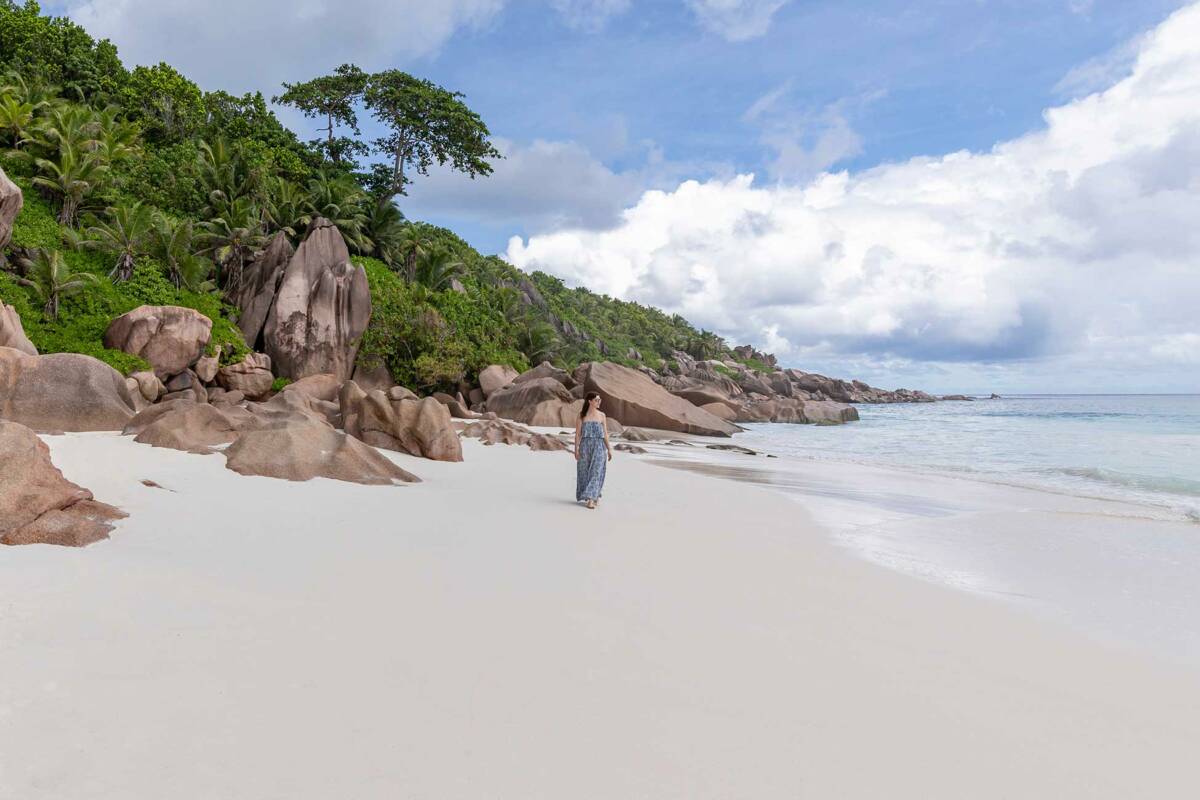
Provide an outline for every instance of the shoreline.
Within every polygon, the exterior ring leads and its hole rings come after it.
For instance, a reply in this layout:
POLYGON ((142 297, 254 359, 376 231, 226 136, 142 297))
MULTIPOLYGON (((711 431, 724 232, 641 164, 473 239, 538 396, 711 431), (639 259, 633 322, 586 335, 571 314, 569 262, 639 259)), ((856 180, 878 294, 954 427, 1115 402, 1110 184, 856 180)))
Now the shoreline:
POLYGON ((802 505, 757 486, 696 477, 617 452, 600 510, 585 511, 570 500, 573 472, 568 455, 464 440, 465 462, 455 464, 384 454, 426 481, 397 487, 369 487, 318 479, 304 483, 240 476, 224 468, 223 457, 152 448, 112 434, 44 436, 63 474, 130 513, 107 541, 82 550, 42 547, 6 548, 0 567, 6 598, 0 618, 0 789, 24 798, 173 796, 178 798, 603 797, 1119 797, 1174 794, 1190 780, 1190 755, 1200 743, 1200 694, 1193 671, 1094 641, 990 600, 917 581, 854 557, 834 544, 802 505))
POLYGON ((1048 487, 1017 484, 974 473, 952 473, 916 465, 906 468, 833 458, 802 458, 781 454, 768 457, 644 442, 649 452, 642 458, 657 466, 761 486, 791 499, 814 518, 832 542, 861 559, 920 580, 1012 604, 1028 613, 1116 646, 1130 648, 1192 668, 1200 666, 1200 638, 1190 609, 1200 575, 1200 566, 1194 568, 1196 520, 1172 508, 1149 503, 1089 496, 1048 487))

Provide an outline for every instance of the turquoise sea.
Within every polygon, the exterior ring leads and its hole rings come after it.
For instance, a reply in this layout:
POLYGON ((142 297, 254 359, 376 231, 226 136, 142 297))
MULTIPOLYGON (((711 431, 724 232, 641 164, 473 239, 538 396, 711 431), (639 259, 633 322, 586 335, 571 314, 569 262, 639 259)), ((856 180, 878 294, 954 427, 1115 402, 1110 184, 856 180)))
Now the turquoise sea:
POLYGON ((1019 395, 996 400, 858 406, 861 422, 839 427, 753 425, 735 441, 750 447, 797 458, 846 461, 895 468, 940 472, 1084 496, 1145 504, 1200 523, 1200 395, 1019 395))
POLYGON ((752 425, 734 441, 778 458, 741 457, 732 476, 762 482, 797 498, 838 543, 871 561, 928 580, 1025 606, 1108 641, 1142 647, 1200 665, 1200 395, 1024 395, 991 400, 858 407, 862 421, 842 426, 752 425))

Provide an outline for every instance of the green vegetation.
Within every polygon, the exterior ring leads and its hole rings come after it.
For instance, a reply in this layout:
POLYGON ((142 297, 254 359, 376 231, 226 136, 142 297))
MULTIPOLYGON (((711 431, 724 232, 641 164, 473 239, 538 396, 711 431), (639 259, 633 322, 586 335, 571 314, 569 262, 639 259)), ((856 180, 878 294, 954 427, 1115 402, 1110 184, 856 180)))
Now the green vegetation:
POLYGON ((374 312, 360 352, 364 366, 386 365, 397 380, 415 390, 452 389, 492 362, 524 369, 545 359, 568 369, 585 360, 603 359, 661 368, 677 349, 699 358, 730 356, 720 337, 652 308, 599 295, 541 273, 526 275, 498 257, 482 255, 448 230, 406 219, 394 201, 436 162, 473 177, 489 175, 498 152, 482 119, 467 106, 462 95, 396 70, 368 74, 350 64, 308 81, 285 84, 278 100, 323 123, 321 138, 303 143, 277 120, 262 95, 205 91, 166 63, 126 70, 110 42, 94 40, 70 20, 43 16, 36 2, 0 1, 0 47, 8 73, 0 77, 0 164, 26 195, 0 275, 0 298, 18 308, 31 339, 42 352, 87 352, 126 372, 146 367, 139 359, 103 348, 102 335, 111 319, 144 303, 192 307, 214 320, 212 351, 231 364, 248 351, 234 323, 238 311, 230 305, 255 254, 278 232, 297 245, 315 216, 335 224, 369 277, 374 312), (363 142, 358 125, 360 113, 370 113, 386 130, 382 138, 363 142))

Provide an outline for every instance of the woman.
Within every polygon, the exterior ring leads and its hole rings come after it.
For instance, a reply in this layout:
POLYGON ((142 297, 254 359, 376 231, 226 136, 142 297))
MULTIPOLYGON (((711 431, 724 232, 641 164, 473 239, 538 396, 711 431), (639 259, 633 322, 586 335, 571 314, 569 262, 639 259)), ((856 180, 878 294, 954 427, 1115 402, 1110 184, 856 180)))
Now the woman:
POLYGON ((577 484, 576 493, 577 501, 584 501, 588 509, 594 509, 601 496, 606 473, 606 464, 612 457, 609 442, 605 415, 600 411, 601 397, 597 392, 588 392, 585 397, 575 431, 575 456, 577 463, 577 484))

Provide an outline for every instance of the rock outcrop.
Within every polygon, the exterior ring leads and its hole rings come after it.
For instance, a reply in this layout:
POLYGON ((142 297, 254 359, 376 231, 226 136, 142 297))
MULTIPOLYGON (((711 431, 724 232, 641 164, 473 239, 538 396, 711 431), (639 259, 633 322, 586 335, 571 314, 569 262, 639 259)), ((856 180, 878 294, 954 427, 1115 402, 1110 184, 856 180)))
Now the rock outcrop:
POLYGON ((598 392, 602 399, 602 410, 625 426, 635 426, 713 436, 730 436, 738 430, 736 426, 668 392, 643 373, 611 362, 587 362, 577 369, 574 378, 587 392, 598 392))
POLYGON ((479 372, 479 386, 485 400, 495 392, 511 384, 519 375, 516 370, 506 365, 490 365, 479 372))
POLYGON ((8 347, 20 351, 25 354, 34 356, 38 355, 38 351, 26 335, 19 315, 13 307, 0 302, 0 347, 8 347))
POLYGON ((540 426, 573 426, 582 401, 577 400, 561 382, 552 377, 539 377, 512 384, 491 394, 486 402, 486 408, 500 417, 529 425, 540 426))
POLYGON ((361 337, 366 331, 371 314, 371 299, 365 269, 352 265, 346 244, 340 232, 329 220, 317 216, 313 221, 304 240, 287 265, 267 317, 262 335, 265 351, 271 356, 277 376, 297 379, 330 372, 345 381, 351 377, 361 337))
POLYGON ((264 345, 262 338, 264 327, 286 269, 295 252, 286 235, 281 231, 276 233, 267 246, 244 271, 241 287, 234 300, 241 311, 238 324, 244 339, 252 348, 261 349, 264 345))
POLYGON ((211 337, 212 320, 195 310, 176 306, 141 306, 111 321, 105 333, 103 341, 105 346, 141 357, 150 364, 156 375, 165 380, 190 368, 202 357, 211 337))
POLYGON ((217 384, 226 391, 239 391, 247 398, 254 400, 264 397, 271 391, 274 381, 270 357, 262 353, 251 353, 242 361, 236 364, 219 368, 216 377, 217 384))
POLYGON ((70 546, 84 546, 107 538, 113 521, 127 516, 118 509, 95 501, 91 492, 65 479, 51 461, 49 449, 28 427, 12 422, 0 421, 0 522, 0 545, 47 544, 70 546))
POLYGON ((485 445, 503 444, 510 445, 523 445, 534 451, 564 451, 570 449, 566 441, 557 436, 533 432, 523 426, 497 419, 491 419, 470 423, 464 428, 462 436, 479 439, 485 445))
POLYGON ((227 468, 244 475, 255 475, 297 481, 305 481, 318 477, 371 485, 387 485, 405 482, 419 482, 419 478, 399 467, 376 450, 354 438, 323 424, 310 421, 242 433, 225 451, 227 468))
POLYGON ((59 354, 31 356, 11 348, 0 347, 0 418, 19 423, 39 432, 122 430, 134 415, 136 407, 124 377, 110 366, 92 357, 79 354, 59 354))
POLYGON ((393 399, 389 394, 378 390, 364 392, 351 381, 342 386, 339 398, 341 417, 346 433, 370 445, 435 460, 457 462, 462 460, 461 444, 453 426, 449 410, 441 403, 430 397, 417 399, 393 399))
POLYGON ((200 454, 211 453, 214 446, 232 443, 238 438, 240 426, 224 412, 209 404, 190 403, 186 401, 160 416, 136 434, 135 442, 200 454))
POLYGON ((551 378, 562 384, 569 390, 575 386, 575 382, 571 375, 564 370, 554 366, 546 361, 511 379, 513 384, 544 378, 551 378))
POLYGON ((0 168, 0 252, 7 246, 11 239, 13 224, 23 205, 23 196, 21 190, 7 176, 0 168))

